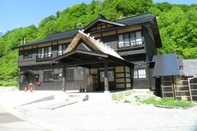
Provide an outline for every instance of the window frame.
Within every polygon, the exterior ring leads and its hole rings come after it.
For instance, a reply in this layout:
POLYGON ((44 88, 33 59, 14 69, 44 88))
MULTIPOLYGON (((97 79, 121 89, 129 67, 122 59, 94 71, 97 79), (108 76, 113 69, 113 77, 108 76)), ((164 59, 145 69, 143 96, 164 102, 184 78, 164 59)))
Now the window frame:
POLYGON ((139 31, 130 32, 119 34, 118 35, 118 48, 122 48, 129 47, 138 46, 143 44, 142 36, 142 32, 141 30, 137 30, 139 31))
POLYGON ((67 42, 66 44, 62 44, 58 45, 58 56, 63 55, 65 50, 68 48, 69 44, 67 42), (61 47, 61 48, 60 49, 60 47, 61 47))
POLYGON ((32 50, 24 50, 23 55, 24 60, 25 59, 32 58, 32 50), (27 53, 27 54, 26 55, 26 53, 27 53))
POLYGON ((38 48, 37 53, 37 58, 40 59, 48 58, 52 58, 52 46, 47 46, 49 47, 44 47, 38 48))
POLYGON ((45 70, 43 71, 43 82, 53 82, 54 81, 54 70, 45 70), (52 77, 49 76, 50 72, 52 77), (51 78, 49 79, 49 78, 51 78), (51 80, 50 80, 51 79, 51 80))
POLYGON ((60 78, 60 74, 58 73, 54 73, 53 77, 54 76, 53 80, 54 79, 55 80, 59 80, 60 78))
POLYGON ((146 74, 147 76, 146 69, 147 68, 136 68, 134 69, 133 78, 136 79, 146 79, 147 78, 146 74))

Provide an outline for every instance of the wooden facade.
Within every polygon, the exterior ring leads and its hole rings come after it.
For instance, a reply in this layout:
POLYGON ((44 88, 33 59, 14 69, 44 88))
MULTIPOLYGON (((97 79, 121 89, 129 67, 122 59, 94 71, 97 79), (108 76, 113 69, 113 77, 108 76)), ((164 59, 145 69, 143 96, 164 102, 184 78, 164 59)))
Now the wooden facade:
POLYGON ((176 54, 164 54, 166 55, 154 56, 155 64, 153 75, 157 81, 157 86, 156 90, 161 97, 166 97, 173 98, 177 100, 193 101, 197 101, 197 70, 196 68, 197 60, 182 60, 182 57, 176 57, 176 54))
POLYGON ((189 78, 182 76, 164 76, 166 77, 161 77, 161 91, 162 97, 166 97, 173 98, 177 100, 193 101, 197 101, 197 78, 189 78))
POLYGON ((79 29, 64 32, 50 35, 46 38, 42 40, 14 47, 12 49, 19 49, 18 65, 21 72, 19 78, 19 89, 23 91, 25 87, 29 87, 29 83, 33 83, 33 88, 36 90, 62 90, 62 88, 69 90, 79 90, 79 88, 85 88, 94 91, 98 90, 105 91, 105 78, 107 78, 108 90, 121 90, 137 88, 155 88, 155 83, 151 75, 153 71, 149 66, 153 56, 157 54, 157 48, 161 47, 161 42, 155 17, 148 13, 133 17, 118 20, 113 22, 106 19, 101 15, 94 21, 82 30, 87 36, 88 38, 76 37, 79 33, 79 29), (106 48, 111 48, 118 55, 111 54, 103 50, 99 50, 90 39, 88 39, 89 36, 96 41, 102 43, 106 48), (90 83, 90 76, 93 80, 90 83))

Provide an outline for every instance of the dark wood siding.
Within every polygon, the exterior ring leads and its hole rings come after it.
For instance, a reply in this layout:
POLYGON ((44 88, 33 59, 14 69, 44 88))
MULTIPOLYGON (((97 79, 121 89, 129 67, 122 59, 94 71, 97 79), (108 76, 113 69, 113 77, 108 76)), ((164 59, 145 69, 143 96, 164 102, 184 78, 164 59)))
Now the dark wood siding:
POLYGON ((58 45, 53 45, 52 48, 52 58, 53 58, 57 57, 58 53, 58 45))
POLYGON ((134 55, 122 56, 123 58, 132 62, 133 63, 139 61, 145 62, 146 60, 146 54, 136 54, 134 55))
POLYGON ((112 35, 110 36, 102 37, 101 41, 104 43, 108 45, 116 51, 117 51, 117 35, 112 35))
MULTIPOLYGON (((62 90, 62 65, 42 65, 40 66, 31 66, 21 67, 21 72, 23 71, 30 70, 34 71, 38 73, 38 78, 34 83, 35 90, 62 90), (44 81, 44 72, 47 71, 53 71, 54 75, 59 75, 58 79, 57 77, 56 79, 54 76, 52 81, 44 81), (37 82, 41 82, 41 84, 39 87, 37 83, 37 82)), ((79 75, 78 70, 81 69, 85 70, 84 69, 80 67, 76 68, 77 67, 71 69, 74 69, 74 80, 72 81, 66 81, 66 90, 78 90, 81 88, 79 87, 85 88, 85 74, 89 74, 89 70, 87 69, 86 68, 84 74, 80 74, 79 75)), ((24 90, 25 87, 28 83, 23 80, 24 76, 22 76, 24 75, 20 76, 19 87, 20 90, 24 90)))
POLYGON ((151 56, 156 55, 157 55, 157 51, 155 42, 154 41, 149 34, 146 28, 144 28, 143 32, 144 36, 144 40, 146 47, 146 51, 147 55, 151 56))

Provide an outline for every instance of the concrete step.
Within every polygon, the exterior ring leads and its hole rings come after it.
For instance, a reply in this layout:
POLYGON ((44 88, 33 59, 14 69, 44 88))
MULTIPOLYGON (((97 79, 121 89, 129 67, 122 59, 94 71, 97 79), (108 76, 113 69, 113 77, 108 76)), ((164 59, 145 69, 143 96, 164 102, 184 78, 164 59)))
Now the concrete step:
POLYGON ((66 106, 77 103, 79 101, 65 101, 61 102, 57 101, 53 101, 52 103, 51 101, 51 104, 41 107, 38 109, 51 110, 52 110, 66 106))

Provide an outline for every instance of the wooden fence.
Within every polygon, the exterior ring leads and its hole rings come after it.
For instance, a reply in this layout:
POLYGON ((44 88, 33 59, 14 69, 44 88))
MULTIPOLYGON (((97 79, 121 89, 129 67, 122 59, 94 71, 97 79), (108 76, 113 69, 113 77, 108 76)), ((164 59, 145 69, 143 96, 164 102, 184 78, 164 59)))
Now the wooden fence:
POLYGON ((196 101, 197 103, 197 78, 189 78, 182 76, 164 76, 166 77, 161 77, 161 91, 162 97, 172 97, 177 100, 194 101, 196 101))

